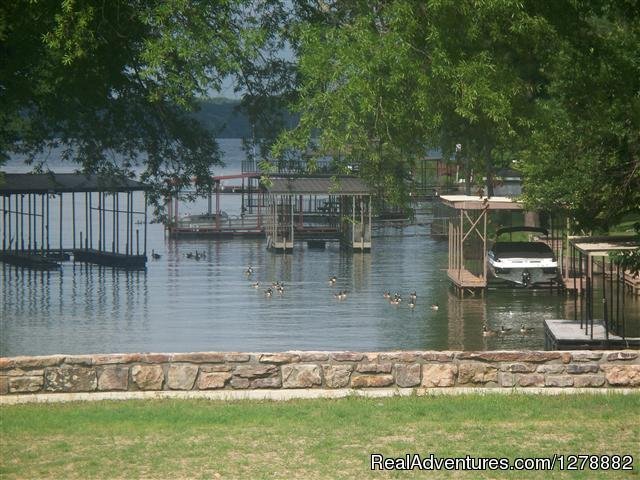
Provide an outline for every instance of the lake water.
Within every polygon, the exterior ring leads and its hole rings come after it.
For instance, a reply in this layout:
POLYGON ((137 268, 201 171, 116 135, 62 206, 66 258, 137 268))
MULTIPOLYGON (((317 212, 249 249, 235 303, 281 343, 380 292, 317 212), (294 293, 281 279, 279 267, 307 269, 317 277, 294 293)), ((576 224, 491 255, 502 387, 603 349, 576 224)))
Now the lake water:
MULTIPOLYGON (((544 349, 543 319, 573 318, 573 298, 551 290, 490 289, 484 297, 458 299, 451 290, 446 278, 447 243, 430 238, 419 228, 377 230, 371 254, 349 253, 330 243, 325 250, 313 250, 300 243, 290 255, 267 252, 265 239, 173 240, 165 237, 162 224, 150 224, 148 251, 155 250, 162 258, 149 261, 147 271, 133 272, 66 262, 60 271, 42 272, 20 269, 0 263, 0 355, 7 356, 30 354, 117 352, 248 351, 279 351, 293 349, 391 350, 396 349, 544 349), (503 326, 518 331, 522 323, 535 329, 532 334, 484 338, 481 332, 485 321, 494 330, 503 326), (284 281, 286 293, 267 298, 262 291, 274 281, 284 281), (398 306, 391 305, 383 297, 384 290, 401 293, 406 301, 398 306), (415 310, 406 305, 409 292, 416 290, 418 298, 415 310), (185 254, 197 251, 206 253, 206 259, 189 259, 185 254), (338 289, 350 292, 344 300, 333 298, 338 289), (244 272, 249 264, 255 271, 249 278, 244 272), (327 280, 335 275, 338 281, 332 287, 327 280), (258 280, 263 286, 257 290, 250 286, 258 280)), ((227 166, 215 174, 238 172, 243 156, 239 140, 221 140, 227 166)), ((240 212, 239 196, 223 195, 223 209, 234 215, 240 212)), ((627 319, 637 321, 640 310, 638 299, 627 297, 627 319)), ((14 172, 27 171, 15 160, 4 170, 14 172)), ((201 204, 180 211, 202 210, 201 204)), ((63 171, 64 166, 51 164, 52 170, 63 171)))

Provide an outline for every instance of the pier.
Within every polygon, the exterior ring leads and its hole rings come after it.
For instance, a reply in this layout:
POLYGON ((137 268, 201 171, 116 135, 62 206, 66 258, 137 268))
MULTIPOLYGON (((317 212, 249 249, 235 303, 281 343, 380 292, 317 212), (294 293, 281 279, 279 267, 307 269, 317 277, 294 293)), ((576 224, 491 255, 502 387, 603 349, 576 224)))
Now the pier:
POLYGON ((311 246, 319 247, 325 242, 338 240, 353 251, 367 252, 371 250, 371 220, 372 214, 370 189, 360 179, 353 177, 307 177, 305 178, 282 178, 272 179, 267 189, 267 220, 265 228, 267 240, 267 248, 279 252, 290 252, 293 248, 295 239, 311 242, 311 246), (305 204, 310 206, 305 212, 305 204))
POLYGON ((585 344, 620 346, 620 342, 635 341, 638 345, 639 339, 629 339, 627 335, 627 319, 625 315, 625 304, 627 293, 636 294, 640 289, 636 288, 640 280, 627 271, 621 270, 609 257, 610 252, 636 249, 640 246, 636 238, 629 236, 605 237, 575 237, 569 237, 569 260, 564 283, 573 292, 574 312, 574 319, 561 324, 555 323, 548 327, 549 342, 562 348, 569 348, 565 345, 578 340, 585 344))
POLYGON ((507 197, 481 197, 465 195, 444 195, 439 197, 441 203, 454 211, 449 220, 448 227, 448 262, 447 275, 452 284, 459 295, 483 293, 487 285, 487 268, 486 257, 488 248, 487 227, 487 219, 489 210, 522 210, 522 204, 507 197))
POLYGON ((264 191, 257 184, 260 174, 253 172, 244 172, 239 174, 215 176, 211 179, 213 184, 207 195, 207 212, 200 215, 179 217, 179 209, 180 195, 165 198, 168 215, 168 221, 164 224, 169 236, 176 238, 203 237, 262 237, 264 233, 264 226, 265 198, 264 191), (221 209, 221 194, 233 194, 242 194, 242 215, 234 217, 228 217, 221 209), (226 180, 241 181, 241 185, 226 187, 221 183, 226 180))
POLYGON ((145 267, 147 252, 147 186, 124 177, 101 177, 97 175, 48 173, 44 174, 5 174, 0 190, 2 198, 2 220, 0 261, 17 266, 36 269, 55 269, 60 267, 60 262, 70 260, 97 264, 112 267, 137 269, 145 267), (142 230, 134 225, 141 225, 142 230))

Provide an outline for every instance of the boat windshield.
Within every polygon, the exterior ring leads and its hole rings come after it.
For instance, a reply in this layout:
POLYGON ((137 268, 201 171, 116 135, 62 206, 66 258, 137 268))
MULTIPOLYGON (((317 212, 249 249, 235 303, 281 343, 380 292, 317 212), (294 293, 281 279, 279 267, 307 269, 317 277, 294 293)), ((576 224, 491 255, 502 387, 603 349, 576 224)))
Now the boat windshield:
POLYGON ((553 258, 554 256, 553 252, 547 244, 540 242, 496 242, 492 249, 495 258, 553 258))

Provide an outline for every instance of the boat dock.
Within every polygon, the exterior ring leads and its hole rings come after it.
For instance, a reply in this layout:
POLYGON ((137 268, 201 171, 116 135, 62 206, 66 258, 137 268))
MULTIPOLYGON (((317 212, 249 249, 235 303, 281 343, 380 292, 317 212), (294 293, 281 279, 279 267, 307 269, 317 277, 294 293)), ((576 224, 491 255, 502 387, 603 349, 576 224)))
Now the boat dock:
POLYGON ((465 195, 444 195, 439 197, 442 204, 454 210, 448 222, 448 277, 457 293, 463 297, 466 293, 475 294, 478 290, 482 294, 487 286, 487 268, 486 257, 488 248, 487 227, 487 218, 490 210, 522 210, 522 204, 506 197, 481 197, 465 195))
POLYGON ((44 174, 4 174, 5 182, 0 188, 2 199, 2 208, 0 261, 20 267, 49 270, 59 268, 61 261, 78 261, 119 268, 145 269, 147 253, 147 186, 127 178, 69 173, 58 174, 51 172, 44 174))
POLYGON ((608 333, 603 323, 599 321, 593 323, 592 328, 588 328, 586 323, 570 320, 544 320, 545 340, 545 350, 600 350, 605 349, 636 348, 640 347, 640 338, 634 337, 630 338, 608 333))

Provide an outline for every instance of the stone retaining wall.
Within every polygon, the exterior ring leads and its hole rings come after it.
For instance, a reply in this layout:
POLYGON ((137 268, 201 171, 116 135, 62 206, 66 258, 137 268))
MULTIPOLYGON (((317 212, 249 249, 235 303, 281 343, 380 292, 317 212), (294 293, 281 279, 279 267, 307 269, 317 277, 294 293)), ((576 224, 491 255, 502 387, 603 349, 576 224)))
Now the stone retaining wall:
POLYGON ((39 393, 112 391, 291 389, 310 388, 337 389, 341 388, 362 389, 397 387, 401 388, 512 387, 640 388, 640 362, 638 350, 619 351, 498 351, 476 352, 420 351, 379 352, 367 353, 342 351, 336 352, 296 351, 277 353, 240 353, 232 352, 118 354, 96 355, 64 355, 0 358, 0 395, 39 393))

